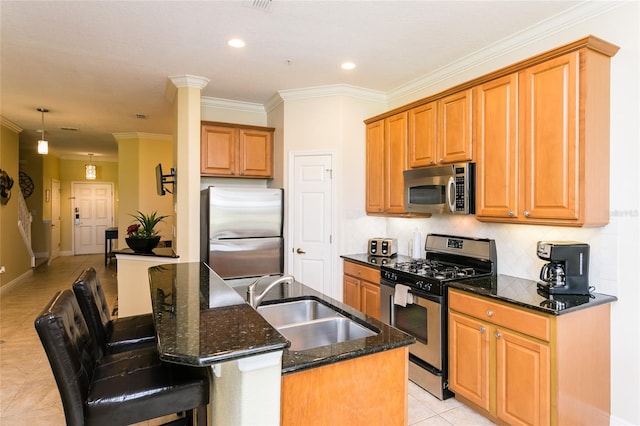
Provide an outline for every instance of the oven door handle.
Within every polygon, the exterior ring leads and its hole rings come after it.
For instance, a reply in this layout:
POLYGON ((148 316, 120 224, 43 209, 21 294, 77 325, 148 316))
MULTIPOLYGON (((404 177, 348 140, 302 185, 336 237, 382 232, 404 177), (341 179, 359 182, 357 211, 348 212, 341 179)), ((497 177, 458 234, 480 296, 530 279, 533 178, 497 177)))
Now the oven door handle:
POLYGON ((390 311, 390 325, 395 328, 395 310, 394 295, 392 292, 389 297, 390 308, 389 313, 390 311))

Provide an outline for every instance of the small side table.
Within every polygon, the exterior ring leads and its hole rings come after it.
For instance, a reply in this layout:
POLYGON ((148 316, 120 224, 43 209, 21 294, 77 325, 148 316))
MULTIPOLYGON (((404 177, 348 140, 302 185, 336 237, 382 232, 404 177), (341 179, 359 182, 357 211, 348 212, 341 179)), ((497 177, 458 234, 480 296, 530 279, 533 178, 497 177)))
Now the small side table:
POLYGON ((115 238, 116 241, 118 238, 118 227, 105 228, 105 266, 107 265, 109 258, 116 256, 111 252, 113 251, 112 242, 115 238))

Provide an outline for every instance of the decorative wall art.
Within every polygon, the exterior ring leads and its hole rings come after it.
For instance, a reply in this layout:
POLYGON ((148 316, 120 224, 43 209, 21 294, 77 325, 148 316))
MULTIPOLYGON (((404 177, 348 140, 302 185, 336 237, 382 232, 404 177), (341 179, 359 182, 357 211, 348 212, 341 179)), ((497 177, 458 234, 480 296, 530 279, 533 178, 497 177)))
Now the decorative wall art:
POLYGON ((14 181, 4 170, 0 169, 0 205, 6 205, 11 197, 11 188, 13 187, 14 181))
POLYGON ((34 188, 34 184, 31 178, 24 172, 19 170, 19 183, 23 196, 25 200, 33 193, 34 188))

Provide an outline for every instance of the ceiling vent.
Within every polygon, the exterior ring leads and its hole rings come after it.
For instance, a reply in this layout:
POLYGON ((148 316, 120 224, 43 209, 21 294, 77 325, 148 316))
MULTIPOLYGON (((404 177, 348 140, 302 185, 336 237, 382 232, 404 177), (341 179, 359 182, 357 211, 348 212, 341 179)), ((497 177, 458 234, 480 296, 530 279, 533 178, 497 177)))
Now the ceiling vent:
POLYGON ((269 10, 270 6, 271 6, 272 0, 252 0, 251 3, 251 7, 255 9, 258 9, 266 11, 269 10))

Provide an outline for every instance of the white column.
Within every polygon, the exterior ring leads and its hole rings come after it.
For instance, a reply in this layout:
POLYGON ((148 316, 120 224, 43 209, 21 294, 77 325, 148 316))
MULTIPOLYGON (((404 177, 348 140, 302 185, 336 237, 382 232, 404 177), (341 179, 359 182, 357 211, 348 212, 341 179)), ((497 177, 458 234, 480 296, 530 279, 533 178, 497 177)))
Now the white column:
POLYGON ((215 426, 224 426, 229 425, 246 426, 251 425, 276 426, 280 424, 281 365, 282 351, 277 351, 223 363, 213 366, 213 390, 210 405, 210 414, 211 424, 215 426))
POLYGON ((174 187, 174 209, 176 214, 175 227, 175 243, 174 250, 183 262, 194 262, 199 261, 200 231, 199 227, 200 181, 200 130, 201 112, 200 108, 201 90, 210 82, 207 78, 189 75, 169 76, 170 84, 167 89, 167 97, 174 106, 175 131, 174 156, 176 175, 176 183, 174 187))

